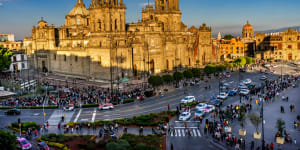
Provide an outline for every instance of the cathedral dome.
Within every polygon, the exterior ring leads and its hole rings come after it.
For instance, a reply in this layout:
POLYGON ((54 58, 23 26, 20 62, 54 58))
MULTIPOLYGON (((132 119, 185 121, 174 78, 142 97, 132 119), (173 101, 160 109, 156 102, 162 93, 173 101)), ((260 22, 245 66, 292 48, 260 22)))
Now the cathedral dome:
POLYGON ((70 16, 81 15, 85 16, 89 15, 89 12, 86 8, 82 0, 78 0, 75 6, 76 7, 72 9, 68 14, 70 16))
POLYGON ((250 23, 249 25, 249 21, 248 20, 246 26, 245 24, 243 28, 244 30, 247 29, 253 29, 253 27, 250 23))

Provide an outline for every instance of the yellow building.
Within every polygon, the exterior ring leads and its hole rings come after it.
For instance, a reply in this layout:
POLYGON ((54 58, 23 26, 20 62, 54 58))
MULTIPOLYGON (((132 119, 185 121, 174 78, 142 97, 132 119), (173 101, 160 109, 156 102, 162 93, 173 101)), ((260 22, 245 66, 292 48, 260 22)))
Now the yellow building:
POLYGON ((85 6, 82 0, 77 0, 75 7, 65 16, 65 25, 59 27, 51 26, 44 20, 39 21, 38 26, 34 26, 32 30, 32 36, 24 38, 24 48, 33 54, 36 68, 41 71, 46 70, 55 74, 95 80, 99 79, 104 80, 110 80, 112 75, 112 79, 118 79, 126 77, 139 76, 147 73, 154 74, 170 71, 179 66, 188 67, 194 67, 198 61, 202 64, 214 62, 213 52, 211 38, 211 28, 204 24, 194 32, 190 32, 187 27, 181 20, 182 13, 179 9, 179 0, 155 0, 155 7, 149 5, 142 10, 142 18, 136 23, 126 24, 125 17, 126 6, 122 0, 93 0, 88 9, 85 6))
POLYGON ((237 38, 233 38, 232 40, 224 40, 219 41, 218 52, 219 57, 220 55, 220 60, 222 60, 229 61, 239 57, 246 56, 248 49, 248 44, 243 42, 242 40, 237 38))

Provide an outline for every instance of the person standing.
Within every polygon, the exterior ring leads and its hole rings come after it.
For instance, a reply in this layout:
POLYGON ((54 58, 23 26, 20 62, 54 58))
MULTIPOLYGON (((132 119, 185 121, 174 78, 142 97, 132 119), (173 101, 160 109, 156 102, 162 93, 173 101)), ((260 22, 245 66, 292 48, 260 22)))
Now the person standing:
POLYGON ((170 111, 170 104, 168 104, 168 111, 170 111))

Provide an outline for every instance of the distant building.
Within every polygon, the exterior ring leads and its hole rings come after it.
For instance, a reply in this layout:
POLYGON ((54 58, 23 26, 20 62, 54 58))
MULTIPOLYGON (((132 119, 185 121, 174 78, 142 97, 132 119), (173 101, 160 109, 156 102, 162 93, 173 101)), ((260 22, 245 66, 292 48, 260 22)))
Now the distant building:
POLYGON ((14 34, 0 34, 0 45, 1 45, 5 48, 7 48, 13 50, 20 50, 22 47, 22 42, 19 41, 15 41, 14 36, 14 34))
POLYGON ((219 41, 218 52, 219 57, 220 55, 220 60, 230 61, 239 57, 247 56, 248 46, 248 44, 243 42, 241 39, 237 38, 234 38, 230 40, 224 40, 219 41))
POLYGON ((247 25, 246 23, 243 27, 242 34, 242 39, 245 41, 254 41, 255 37, 254 39, 254 30, 252 25, 250 23, 249 25, 249 21, 247 21, 247 25))
POLYGON ((270 33, 266 34, 262 33, 256 33, 256 57, 260 59, 266 59, 264 60, 271 59, 278 59, 295 61, 296 60, 300 60, 300 35, 298 31, 293 29, 289 29, 281 33, 270 33))
POLYGON ((28 58, 26 53, 24 52, 26 51, 14 51, 13 50, 14 54, 11 58, 12 63, 11 64, 9 70, 9 71, 13 72, 17 72, 21 71, 26 70, 29 68, 28 62, 28 58))

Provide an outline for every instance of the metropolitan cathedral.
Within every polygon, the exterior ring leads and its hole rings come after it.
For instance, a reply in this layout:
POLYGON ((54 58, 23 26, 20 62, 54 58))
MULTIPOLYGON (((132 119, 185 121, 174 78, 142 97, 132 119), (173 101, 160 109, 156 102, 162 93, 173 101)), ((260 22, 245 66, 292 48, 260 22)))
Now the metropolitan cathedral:
POLYGON ((135 23, 126 23, 126 19, 125 15, 126 7, 125 3, 121 0, 92 0, 91 4, 87 9, 82 0, 77 0, 75 6, 65 17, 65 24, 60 27, 56 27, 48 24, 45 20, 41 19, 36 26, 32 27, 32 36, 24 39, 24 47, 34 60, 34 65, 37 70, 44 72, 49 72, 60 75, 92 80, 116 80, 149 74, 157 74, 171 71, 178 68, 185 68, 200 67, 206 64, 217 62, 213 45, 211 28, 203 24, 198 28, 192 27, 188 29, 186 25, 181 20, 181 12, 179 8, 179 0, 155 0, 155 6, 149 5, 142 9, 142 18, 135 23))

